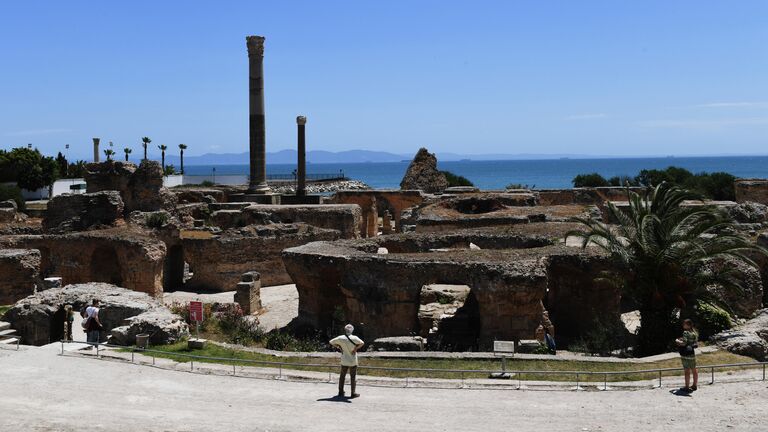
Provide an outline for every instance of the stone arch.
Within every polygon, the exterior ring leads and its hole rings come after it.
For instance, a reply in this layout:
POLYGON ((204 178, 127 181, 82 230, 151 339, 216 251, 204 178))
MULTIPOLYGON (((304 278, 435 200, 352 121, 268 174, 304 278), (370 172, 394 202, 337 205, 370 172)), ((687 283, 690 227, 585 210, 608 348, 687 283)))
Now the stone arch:
POLYGON ((91 281, 96 282, 104 282, 113 284, 119 286, 123 286, 123 279, 122 270, 118 256, 114 248, 110 246, 103 245, 96 248, 92 253, 90 262, 91 276, 91 281))
POLYGON ((182 245, 178 244, 169 247, 164 261, 163 278, 163 290, 168 291, 177 290, 182 288, 184 284, 185 262, 184 251, 182 245))

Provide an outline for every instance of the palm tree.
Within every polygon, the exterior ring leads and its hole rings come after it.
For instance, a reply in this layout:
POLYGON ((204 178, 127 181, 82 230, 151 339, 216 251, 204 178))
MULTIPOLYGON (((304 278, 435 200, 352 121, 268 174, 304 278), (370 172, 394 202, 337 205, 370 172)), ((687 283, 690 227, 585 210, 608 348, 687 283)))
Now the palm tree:
POLYGON ((116 153, 111 149, 107 149, 103 151, 106 156, 107 158, 107 161, 111 161, 111 157, 116 153))
POLYGON ((125 157, 125 161, 128 162, 129 158, 129 154, 132 153, 132 150, 133 149, 125 147, 127 148, 124 148, 125 157))
POLYGON ((151 144, 151 139, 148 137, 142 137, 141 139, 143 148, 144 150, 144 156, 143 160, 147 160, 147 148, 149 144, 150 142, 151 144))
POLYGON ((608 254, 616 269, 604 275, 603 280, 615 282, 622 290, 623 294, 637 303, 642 318, 638 335, 637 355, 649 355, 666 351, 678 330, 679 316, 689 313, 697 299, 721 303, 706 288, 717 284, 729 289, 741 289, 744 274, 734 271, 712 271, 712 265, 734 268, 724 264, 735 260, 757 269, 757 265, 751 258, 755 253, 768 254, 766 250, 735 234, 733 223, 725 212, 710 206, 683 206, 685 200, 699 200, 698 195, 663 182, 642 196, 628 189, 628 209, 622 210, 612 203, 607 203, 609 216, 618 223, 611 226, 592 218, 576 218, 585 228, 566 234, 581 239, 583 248, 593 244, 608 254))
POLYGON ((184 151, 187 147, 187 145, 183 144, 179 144, 180 154, 180 174, 184 175, 184 166, 183 161, 184 151))
POLYGON ((161 145, 157 147, 161 150, 161 156, 162 160, 161 165, 164 171, 165 167, 165 151, 167 150, 167 146, 165 145, 161 145))

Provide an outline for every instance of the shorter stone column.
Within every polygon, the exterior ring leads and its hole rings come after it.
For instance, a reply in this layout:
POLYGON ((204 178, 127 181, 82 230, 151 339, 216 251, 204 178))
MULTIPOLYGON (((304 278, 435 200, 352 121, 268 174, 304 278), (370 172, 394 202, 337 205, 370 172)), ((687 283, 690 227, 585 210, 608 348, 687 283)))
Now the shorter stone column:
POLYGON ((393 230, 392 225, 392 217, 389 211, 387 210, 386 209, 382 217, 382 234, 386 235, 387 234, 391 234, 393 230))
POLYGON ((97 164, 100 160, 99 149, 100 138, 92 138, 93 142, 93 162, 97 164))
POLYGON ((242 275, 241 280, 237 285, 234 301, 239 304, 245 315, 250 315, 256 313, 261 310, 262 307, 260 299, 260 287, 261 289, 260 274, 257 272, 247 272, 242 275))

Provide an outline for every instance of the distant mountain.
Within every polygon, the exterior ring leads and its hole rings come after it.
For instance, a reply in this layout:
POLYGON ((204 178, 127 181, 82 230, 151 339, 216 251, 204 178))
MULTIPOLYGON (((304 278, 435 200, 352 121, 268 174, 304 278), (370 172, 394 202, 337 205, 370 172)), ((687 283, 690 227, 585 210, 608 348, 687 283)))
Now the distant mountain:
MULTIPOLYGON (((307 163, 355 163, 378 162, 393 162, 410 161, 415 154, 397 154, 383 151, 355 150, 336 152, 314 150, 307 152, 307 163)), ((447 152, 437 152, 438 161, 485 160, 526 160, 571 158, 576 159, 610 157, 608 156, 600 156, 568 154, 462 154, 447 152)), ((185 165, 189 166, 196 165, 244 165, 249 163, 249 155, 247 151, 242 153, 209 153, 197 156, 185 156, 185 165)), ((275 152, 267 152, 266 157, 268 164, 295 164, 297 160, 297 150, 288 149, 275 152)), ((175 165, 178 169, 179 163, 179 156, 172 154, 166 154, 166 163, 175 165)))

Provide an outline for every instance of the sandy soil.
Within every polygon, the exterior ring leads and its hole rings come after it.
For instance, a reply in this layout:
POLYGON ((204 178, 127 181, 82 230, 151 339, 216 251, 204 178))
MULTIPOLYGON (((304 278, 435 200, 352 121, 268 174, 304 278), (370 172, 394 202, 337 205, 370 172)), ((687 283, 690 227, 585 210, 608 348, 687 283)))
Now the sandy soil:
POLYGON ((92 431, 329 431, 352 430, 381 431, 484 431, 508 430, 523 431, 614 431, 631 430, 654 431, 765 431, 765 419, 768 414, 768 384, 761 382, 705 386, 690 397, 674 396, 668 389, 606 392, 465 390, 361 387, 362 397, 351 401, 332 399, 336 389, 332 384, 289 382, 196 374, 73 356, 58 356, 58 346, 25 350, 0 357, 0 431, 77 431, 85 429, 92 431))

